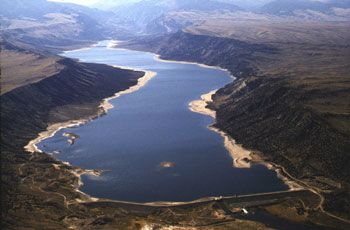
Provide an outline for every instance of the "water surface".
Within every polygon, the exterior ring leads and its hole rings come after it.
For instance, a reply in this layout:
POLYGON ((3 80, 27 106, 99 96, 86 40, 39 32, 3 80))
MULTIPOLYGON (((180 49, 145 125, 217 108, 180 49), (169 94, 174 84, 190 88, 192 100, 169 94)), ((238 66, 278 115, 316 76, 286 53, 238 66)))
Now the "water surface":
POLYGON ((199 99, 201 95, 222 87, 233 80, 226 71, 201 67, 197 65, 158 61, 153 54, 119 49, 109 49, 105 46, 109 43, 104 41, 97 46, 87 49, 65 52, 64 57, 77 58, 85 62, 99 63, 129 67, 157 72, 157 76, 150 80, 147 85, 136 92, 122 96, 110 101, 114 106, 106 115, 80 127, 61 130, 53 137, 45 140, 38 144, 39 148, 47 152, 59 151, 57 158, 77 166, 89 169, 101 169, 106 171, 100 177, 88 176, 83 176, 84 185, 80 188, 84 192, 95 197, 144 202, 155 201, 186 201, 209 196, 223 196, 284 190, 288 187, 278 178, 274 172, 261 165, 255 165, 249 169, 234 168, 229 154, 225 147, 221 136, 206 127, 214 121, 210 117, 191 112, 187 106, 192 100, 199 99), (80 136, 73 146, 69 144, 63 132, 71 132, 80 136), (164 168, 160 166, 161 162, 174 162, 174 167, 164 168))

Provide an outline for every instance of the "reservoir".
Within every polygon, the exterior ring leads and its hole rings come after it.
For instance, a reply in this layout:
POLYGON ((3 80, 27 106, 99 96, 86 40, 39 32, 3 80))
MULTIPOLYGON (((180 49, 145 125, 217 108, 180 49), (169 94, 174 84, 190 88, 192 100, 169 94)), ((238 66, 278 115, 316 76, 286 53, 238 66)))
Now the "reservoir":
POLYGON ((156 59, 154 54, 120 49, 112 49, 108 47, 109 41, 102 41, 98 45, 83 49, 66 52, 62 55, 71 58, 76 58, 83 62, 100 63, 111 65, 152 71, 158 73, 145 86, 132 93, 123 95, 109 102, 115 106, 105 115, 78 127, 59 130, 53 137, 44 140, 36 146, 47 153, 54 153, 58 159, 86 169, 100 169, 104 171, 100 177, 88 175, 82 176, 83 184, 80 190, 94 197, 119 200, 143 202, 158 201, 187 201, 210 196, 224 196, 287 190, 288 186, 284 184, 282 180, 277 177, 276 173, 259 164, 254 165, 250 168, 235 168, 232 163, 232 159, 224 145, 224 140, 222 136, 207 127, 215 121, 211 117, 190 111, 189 105, 191 101, 200 99, 201 95, 222 87, 232 81, 228 72, 219 69, 207 68, 198 65, 173 62, 164 62, 156 59), (78 138, 71 145, 67 140, 65 133, 74 133, 78 138))

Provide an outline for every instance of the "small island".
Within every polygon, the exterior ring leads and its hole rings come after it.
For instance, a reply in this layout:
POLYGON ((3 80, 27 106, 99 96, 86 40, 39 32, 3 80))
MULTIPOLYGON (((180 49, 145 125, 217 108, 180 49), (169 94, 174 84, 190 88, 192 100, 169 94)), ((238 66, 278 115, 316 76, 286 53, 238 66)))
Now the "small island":
POLYGON ((63 132, 63 136, 67 137, 69 139, 67 140, 70 145, 73 145, 75 142, 80 136, 76 134, 69 132, 65 132, 64 134, 63 132))
POLYGON ((171 168, 175 166, 175 163, 173 162, 161 162, 160 165, 162 168, 171 168))

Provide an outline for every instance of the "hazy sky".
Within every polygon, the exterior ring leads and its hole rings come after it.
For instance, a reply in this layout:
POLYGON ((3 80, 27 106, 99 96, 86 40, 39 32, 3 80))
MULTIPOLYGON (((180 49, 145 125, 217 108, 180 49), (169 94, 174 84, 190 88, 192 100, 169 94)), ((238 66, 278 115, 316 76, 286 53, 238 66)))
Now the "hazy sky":
MULTIPOLYGON (((93 5, 97 3, 102 4, 109 4, 113 3, 116 4, 120 4, 133 2, 142 1, 140 0, 47 0, 50 1, 63 2, 67 2, 84 5, 93 5)), ((237 3, 238 2, 266 2, 270 0, 236 0, 237 3)), ((222 0, 229 2, 230 0, 222 0)), ((231 0, 231 1, 235 2, 235 0, 231 0)), ((322 1, 323 0, 320 0, 317 1, 322 1)))
MULTIPOLYGON (((63 2, 67 2, 84 5, 93 5, 97 3, 102 3, 100 4, 108 3, 110 4, 111 2, 121 4, 131 2, 141 1, 139 0, 47 0, 50 1, 63 2)), ((267 2, 270 0, 244 0, 247 2, 255 2, 253 1, 260 2, 267 2)), ((314 1, 327 2, 331 0, 309 0, 312 1, 314 1)), ((226 0, 228 1, 230 0, 226 0)))
POLYGON ((98 2, 98 0, 50 0, 48 1, 63 2, 67 2, 79 4, 84 5, 90 5, 94 4, 98 2))
POLYGON ((111 2, 120 4, 125 3, 132 2, 136 0, 131 1, 129 0, 50 0, 48 1, 62 2, 66 2, 78 4, 85 5, 93 5, 97 3, 109 3, 111 2))

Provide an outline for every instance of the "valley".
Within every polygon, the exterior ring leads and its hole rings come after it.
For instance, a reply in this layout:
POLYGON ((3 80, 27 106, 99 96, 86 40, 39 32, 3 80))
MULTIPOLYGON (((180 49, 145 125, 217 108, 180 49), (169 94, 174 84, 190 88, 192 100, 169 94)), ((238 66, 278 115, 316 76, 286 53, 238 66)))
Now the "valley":
MULTIPOLYGON (((65 3, 48 2, 44 0, 6 1, 0 11, 1 30, 1 184, 2 226, 8 229, 271 229, 348 229, 350 205, 349 137, 350 89, 349 6, 346 0, 311 3, 307 0, 262 1, 251 7, 239 1, 211 1, 207 4, 194 0, 190 2, 181 0, 142 1, 131 4, 100 9, 65 3), (79 161, 69 164, 74 152, 64 149, 67 159, 61 159, 56 149, 49 150, 51 143, 44 143, 48 151, 27 153, 25 146, 52 125, 82 122, 88 127, 110 118, 101 104, 105 99, 134 88, 145 75, 146 64, 134 65, 140 56, 116 59, 107 63, 100 61, 112 55, 90 55, 94 58, 62 57, 62 52, 84 48, 103 49, 97 42, 111 39, 119 40, 116 47, 156 54, 162 59, 198 63, 227 69, 236 79, 217 85, 212 82, 207 90, 201 91, 190 83, 166 90, 179 100, 186 94, 180 91, 192 85, 194 98, 183 100, 187 113, 199 120, 206 133, 212 133, 206 126, 210 124, 209 118, 190 112, 188 106, 189 102, 212 90, 219 89, 207 100, 208 106, 216 115, 214 128, 222 131, 251 153, 248 163, 254 165, 254 159, 260 159, 298 186, 299 190, 273 193, 249 192, 245 195, 235 194, 215 195, 196 196, 192 199, 163 202, 159 199, 141 200, 148 186, 129 189, 130 197, 135 191, 134 202, 121 201, 112 197, 98 199, 80 191, 88 177, 109 175, 111 169, 78 165, 91 155, 93 145, 79 161), (125 69, 114 66, 130 67, 125 69)), ((150 88, 144 88, 115 100, 115 113, 126 114, 125 122, 115 122, 117 130, 125 125, 130 132, 145 140, 153 135, 148 131, 138 133, 139 128, 148 123, 132 118, 132 105, 140 108, 139 116, 150 111, 165 108, 158 99, 136 99, 138 94, 150 88), (127 98, 133 97, 140 105, 130 103, 127 98), (152 102, 160 106, 152 109, 152 102)), ((72 149, 92 145, 99 138, 92 134, 90 143, 81 132, 63 131, 62 143, 72 149)), ((175 171, 186 164, 164 157, 159 160, 150 153, 160 171, 175 171)), ((179 127, 192 127, 187 133, 196 138, 195 128, 184 122, 179 123, 155 139, 159 140, 176 133, 179 127)), ((123 152, 133 153, 128 148, 143 144, 141 139, 123 149, 123 144, 129 143, 125 135, 125 140, 119 142, 116 154, 123 152)), ((208 168, 218 163, 218 159, 206 162, 211 157, 206 154, 201 165, 208 168)), ((162 73, 172 62, 164 62, 164 67, 153 67, 153 71, 162 73)), ((230 185, 225 180, 215 179, 217 188, 230 185)), ((161 128, 161 119, 156 117, 153 127, 161 128)), ((168 117, 163 127, 177 119, 168 117)), ((199 69, 189 70, 192 78, 199 69)), ((174 78, 174 69, 165 75, 174 78)), ((216 138, 211 137, 202 143, 210 143, 216 138)), ((99 182, 100 186, 92 185, 93 189, 108 184, 99 182)), ((222 161, 220 170, 224 170, 226 160, 222 161)), ((124 140, 112 133, 111 138, 124 140)), ((187 160, 193 166, 199 162, 187 160)), ((147 165, 146 157, 140 167, 147 165)), ((193 139, 188 146, 196 146, 193 139)), ((229 159, 229 167, 236 169, 229 159)), ((198 166, 193 172, 202 172, 198 166)), ((165 197, 165 191, 156 197, 165 197)), ((175 151, 175 147, 163 152, 175 151)), ((103 163, 100 157, 95 163, 103 163)), ((60 143, 52 137, 53 143, 60 143)), ((180 187, 179 194, 185 190, 180 187)))

